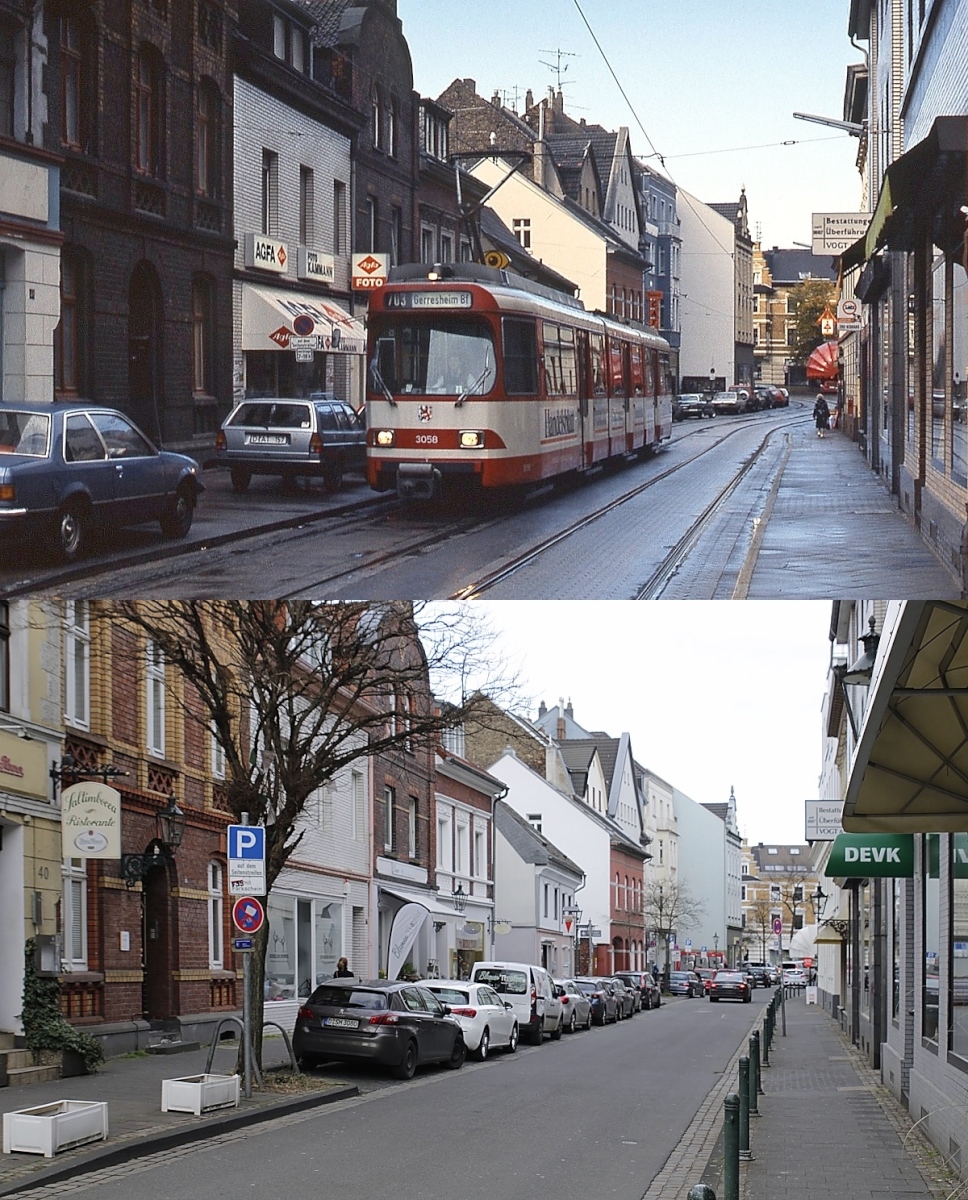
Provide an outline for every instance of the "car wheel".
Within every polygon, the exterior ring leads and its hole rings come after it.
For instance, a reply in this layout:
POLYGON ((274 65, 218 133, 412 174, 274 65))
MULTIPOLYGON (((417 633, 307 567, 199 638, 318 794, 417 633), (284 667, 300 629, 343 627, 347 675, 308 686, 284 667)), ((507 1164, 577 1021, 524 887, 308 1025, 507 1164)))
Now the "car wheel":
POLYGON ((488 1055, 490 1038, 489 1029, 485 1026, 479 1045, 474 1053, 474 1057, 479 1061, 485 1061, 488 1055))
POLYGON ((589 1011, 587 1019, 583 1028, 587 1031, 591 1029, 593 1022, 592 1015, 589 1007, 589 1011))
POLYGON ((744 998, 744 1002, 746 1003, 750 1003, 752 999, 753 998, 749 995, 744 998))
POLYGON ((466 1045, 461 1035, 455 1041, 451 1055, 447 1063, 449 1069, 456 1070, 462 1067, 466 1059, 467 1055, 466 1045))
POLYGON ((57 529, 58 547, 62 560, 68 563, 74 563, 86 550, 89 533, 89 512, 87 506, 79 501, 72 501, 61 510, 57 519, 57 529))
POLYGON ((160 520, 161 532, 166 539, 180 539, 185 537, 191 528, 194 514, 195 502, 193 491, 188 487, 183 487, 178 490, 160 520))
POLYGON ((551 1039, 558 1042, 562 1036, 564 1025, 562 1018, 557 1024, 551 1035, 551 1039))
POLYGON ((570 1016, 569 1025, 568 1023, 567 1032, 572 1035, 577 1030, 577 1014, 573 1011, 570 1016))
POLYGON ((507 1052, 510 1054, 514 1054, 517 1048, 519 1039, 519 1029, 516 1021, 512 1027, 507 1048, 507 1052))
POLYGON ((417 1049, 416 1044, 412 1039, 407 1042, 403 1057, 400 1063, 394 1070, 395 1077, 406 1080, 411 1079, 415 1074, 417 1063, 417 1049))
POLYGON ((248 488, 250 484, 252 476, 251 472, 239 467, 232 467, 230 470, 230 478, 233 491, 240 494, 245 492, 248 488))
POLYGON ((306 1053, 302 1053, 297 1060, 301 1070, 305 1071, 317 1067, 320 1060, 318 1055, 306 1053))

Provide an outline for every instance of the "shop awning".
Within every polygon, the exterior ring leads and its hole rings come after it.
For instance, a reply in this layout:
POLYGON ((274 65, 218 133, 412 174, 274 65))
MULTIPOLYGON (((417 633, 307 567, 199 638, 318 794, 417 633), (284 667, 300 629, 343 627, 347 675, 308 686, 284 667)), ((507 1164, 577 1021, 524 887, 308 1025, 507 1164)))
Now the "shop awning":
POLYGON ((842 272, 866 262, 882 246, 895 250, 912 249, 917 215, 943 213, 949 200, 956 200, 955 211, 963 201, 966 160, 968 153, 968 115, 936 117, 928 135, 892 163, 885 172, 877 202, 865 235, 845 250, 840 259, 842 272))
POLYGON ((839 370, 838 361, 839 345, 837 341, 827 341, 818 346, 810 355, 807 361, 805 370, 807 379, 832 380, 837 378, 839 370))
POLYGON ((955 832, 968 830, 968 601, 907 602, 894 629, 890 631, 890 643, 870 691, 856 756, 850 774, 842 821, 847 832, 955 832))
POLYGON ((389 888, 381 886, 381 892, 394 898, 404 904, 415 903, 422 905, 435 917, 445 917, 458 920, 463 924, 463 917, 457 913, 452 903, 448 904, 440 901, 434 893, 415 890, 411 891, 400 888, 389 888))
POLYGON ((365 349, 365 331, 363 325, 338 304, 326 297, 242 283, 242 334, 241 349, 246 350, 293 350, 290 342, 293 337, 317 339, 314 347, 304 343, 302 348, 334 353, 363 354, 365 349))

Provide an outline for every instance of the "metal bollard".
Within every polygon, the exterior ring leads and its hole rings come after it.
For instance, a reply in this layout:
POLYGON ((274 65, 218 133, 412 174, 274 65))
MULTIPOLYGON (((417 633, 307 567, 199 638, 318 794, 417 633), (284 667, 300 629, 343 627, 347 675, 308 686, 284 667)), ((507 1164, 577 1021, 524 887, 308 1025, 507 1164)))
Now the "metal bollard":
POLYGON ((758 1091, 758 1064, 754 1036, 750 1034, 749 1043, 750 1075, 749 1098, 750 1096, 750 1112, 751 1116, 758 1116, 758 1105, 757 1101, 758 1091))
POLYGON ((724 1100, 724 1152, 723 1175, 723 1200, 739 1200, 739 1118, 740 1098, 734 1093, 730 1093, 724 1100))
POLYGON ((751 1036, 753 1041, 754 1047, 753 1057, 755 1062, 755 1076, 756 1090, 757 1094, 764 1094, 762 1083, 761 1052, 761 1047, 760 1034, 758 1030, 754 1030, 751 1036))
POLYGON ((750 1059, 746 1056, 741 1056, 739 1060, 739 1154, 741 1159, 747 1160, 751 1158, 750 1147, 750 1122, 749 1105, 750 1083, 750 1059))
POLYGON ((698 1184, 689 1189, 687 1200, 716 1200, 715 1192, 709 1185, 703 1184, 698 1184))
POLYGON ((769 1027, 769 1015, 767 1012, 764 1022, 761 1039, 762 1059, 762 1068, 768 1068, 770 1067, 769 1058, 770 1038, 769 1027))

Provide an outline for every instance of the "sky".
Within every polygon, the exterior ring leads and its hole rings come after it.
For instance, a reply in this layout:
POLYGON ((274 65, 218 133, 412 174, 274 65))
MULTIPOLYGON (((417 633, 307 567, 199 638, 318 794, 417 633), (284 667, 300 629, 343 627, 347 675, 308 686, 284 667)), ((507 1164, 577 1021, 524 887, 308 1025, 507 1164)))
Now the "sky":
POLYGON ((533 705, 524 715, 535 717, 541 699, 551 708, 561 700, 573 702, 574 718, 584 729, 616 737, 628 731, 635 760, 699 803, 723 803, 735 788, 740 831, 752 842, 804 843, 804 800, 817 798, 822 758, 821 708, 826 687, 831 607, 830 602, 733 602, 502 601, 476 603, 495 635, 494 650, 520 678, 522 693, 533 705))
POLYGON ((860 201, 860 177, 854 165, 859 142, 842 131, 792 118, 793 111, 841 119, 847 64, 862 61, 862 53, 847 40, 848 0, 606 0, 397 0, 413 62, 416 91, 435 98, 456 78, 476 79, 478 94, 488 99, 498 90, 520 113, 528 87, 536 99, 557 83, 559 58, 567 113, 610 128, 629 127, 633 153, 659 167, 673 181, 706 203, 735 202, 745 185, 751 232, 767 247, 810 243, 812 212, 856 212, 860 201))

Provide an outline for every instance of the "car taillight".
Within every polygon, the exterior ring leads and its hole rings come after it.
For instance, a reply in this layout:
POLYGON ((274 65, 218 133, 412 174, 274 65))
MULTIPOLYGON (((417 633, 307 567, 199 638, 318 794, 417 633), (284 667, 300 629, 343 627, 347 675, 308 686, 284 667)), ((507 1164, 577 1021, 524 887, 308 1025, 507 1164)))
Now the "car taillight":
POLYGON ((215 447, 217 451, 225 451, 227 444, 226 436, 223 430, 219 430, 216 437, 215 447))
POLYGON ((388 1011, 374 1015, 370 1018, 368 1023, 372 1025, 394 1025, 399 1023, 399 1014, 388 1011))
POLYGON ((453 1015, 464 1016, 471 1018, 475 1017, 478 1014, 476 1008, 470 1007, 452 1007, 451 1012, 453 1015))
POLYGON ((323 447, 323 438, 318 432, 314 432, 311 437, 309 445, 310 454, 321 454, 323 447))
POLYGON ((315 1020, 315 1015, 312 1009, 306 1006, 303 1006, 298 1010, 297 1017, 308 1020, 315 1020))
POLYGON ((564 994, 561 998, 561 1003, 566 1006, 570 1001, 570 997, 564 994))

